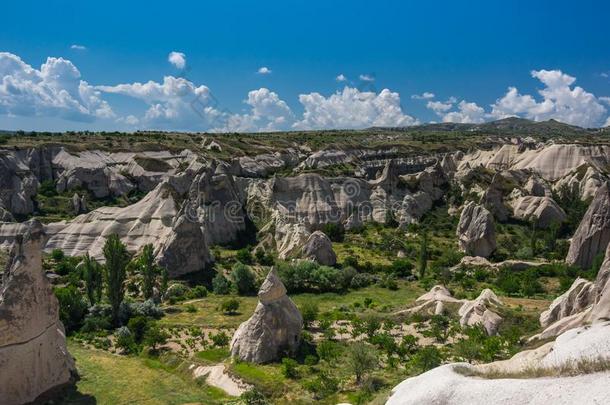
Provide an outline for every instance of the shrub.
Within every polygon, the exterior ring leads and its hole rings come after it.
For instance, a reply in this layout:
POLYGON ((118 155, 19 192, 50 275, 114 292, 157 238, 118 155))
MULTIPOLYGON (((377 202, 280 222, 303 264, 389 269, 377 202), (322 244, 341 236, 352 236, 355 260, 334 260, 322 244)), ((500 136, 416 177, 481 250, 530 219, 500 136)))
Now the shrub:
POLYGON ((439 350, 434 346, 425 346, 420 349, 412 358, 410 362, 412 367, 421 373, 427 371, 440 365, 443 359, 441 354, 439 350))
POLYGON ((255 278, 253 274, 247 266, 241 263, 237 263, 233 268, 231 274, 231 278, 236 288, 239 295, 248 295, 256 292, 255 278))
POLYGON ((156 351, 157 346, 162 345, 166 343, 169 335, 157 325, 153 325, 147 329, 143 337, 143 343, 146 347, 150 347, 154 351, 156 351))
POLYGON ((327 372, 321 371, 318 376, 311 380, 304 383, 305 388, 313 394, 314 399, 318 400, 323 399, 332 395, 336 393, 339 389, 339 381, 334 377, 327 372))
POLYGON ((175 283, 168 286, 165 296, 166 295, 167 298, 171 298, 178 299, 178 300, 186 298, 186 296, 188 292, 188 287, 183 284, 179 283, 175 283))
POLYGON ((287 378, 294 379, 298 378, 298 364, 294 359, 288 358, 283 358, 282 361, 282 374, 287 378))
POLYGON ((128 329, 130 330, 133 336, 135 342, 139 344, 142 340, 144 335, 149 328, 150 327, 148 318, 143 316, 136 316, 131 318, 127 324, 128 329))
POLYGON ((143 302, 137 302, 128 304, 131 308, 131 312, 133 315, 137 315, 157 319, 159 319, 163 316, 164 312, 162 308, 156 304, 153 300, 150 299, 143 302))
POLYGON ((240 304, 239 300, 238 300, 234 298, 231 298, 226 300, 221 303, 221 310, 225 313, 230 315, 234 315, 237 311, 239 308, 240 304))
POLYGON ((87 303, 84 297, 75 286, 70 286, 66 287, 59 287, 54 289, 54 292, 58 300, 59 306, 59 317, 68 333, 78 330, 82 324, 82 323, 87 312, 87 303))
POLYGON ((209 336, 212 341, 213 345, 217 347, 223 347, 228 345, 230 339, 228 335, 223 331, 222 331, 215 334, 210 334, 209 336))
POLYGON ((345 230, 341 224, 331 223, 326 223, 323 227, 322 231, 327 235, 332 242, 343 242, 344 238, 345 230))
POLYGON ((359 265, 358 258, 354 256, 349 256, 345 258, 343 262, 343 267, 352 267, 358 269, 359 267, 359 265))
POLYGON ((100 331, 109 330, 111 327, 110 317, 91 316, 87 316, 84 321, 83 325, 81 328, 81 332, 86 333, 96 332, 100 331))
POLYGON ((317 319, 319 311, 318 307, 316 303, 311 301, 307 301, 300 306, 300 310, 303 320, 305 328, 309 328, 312 322, 313 322, 317 319))
POLYGON ((124 353, 128 354, 137 352, 137 344, 136 344, 132 333, 128 327, 123 326, 118 329, 115 334, 116 339, 115 344, 118 348, 122 349, 124 353))
POLYGON ((215 276, 212 281, 213 290, 215 294, 221 295, 225 295, 229 293, 230 291, 230 284, 228 280, 219 272, 215 276))
POLYGON ((268 405, 269 403, 261 392, 255 388, 253 388, 243 393, 240 397, 240 400, 246 405, 268 405))
POLYGON ((316 351, 319 358, 328 362, 332 362, 338 358, 341 352, 341 346, 337 343, 329 340, 325 340, 320 342, 317 346, 316 351))
POLYGON ((205 286, 199 285, 191 289, 187 295, 189 299, 198 299, 207 297, 208 292, 205 286))
POLYGON ((256 261, 260 264, 264 266, 272 266, 274 263, 274 259, 272 255, 271 254, 267 254, 264 250, 259 248, 255 251, 255 255, 256 261))
POLYGON ((407 277, 412 274, 413 266, 412 262, 406 259, 396 259, 389 268, 391 272, 398 277, 407 277))
POLYGON ((252 264, 253 262, 253 258, 251 253, 249 249, 245 248, 238 250, 236 254, 236 259, 240 262, 244 264, 252 264))
POLYGON ((367 273, 357 273, 352 279, 350 285, 351 288, 355 289, 362 288, 366 287, 370 285, 375 281, 375 277, 371 274, 367 273))

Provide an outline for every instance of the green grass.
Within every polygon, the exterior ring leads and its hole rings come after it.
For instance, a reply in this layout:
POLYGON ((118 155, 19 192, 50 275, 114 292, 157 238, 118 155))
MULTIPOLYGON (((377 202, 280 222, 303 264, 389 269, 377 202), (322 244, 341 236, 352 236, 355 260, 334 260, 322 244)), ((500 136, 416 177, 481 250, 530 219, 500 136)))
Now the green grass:
POLYGON ((69 351, 75 358, 80 380, 77 384, 77 392, 73 392, 62 404, 91 404, 95 403, 99 405, 140 404, 183 404, 188 403, 217 404, 227 403, 228 398, 217 389, 200 384, 185 375, 181 375, 177 368, 165 364, 158 360, 131 356, 120 356, 97 350, 86 348, 74 342, 69 342, 69 351))
POLYGON ((212 348, 196 353, 196 358, 202 360, 213 363, 218 363, 223 361, 228 358, 230 354, 227 348, 212 348))

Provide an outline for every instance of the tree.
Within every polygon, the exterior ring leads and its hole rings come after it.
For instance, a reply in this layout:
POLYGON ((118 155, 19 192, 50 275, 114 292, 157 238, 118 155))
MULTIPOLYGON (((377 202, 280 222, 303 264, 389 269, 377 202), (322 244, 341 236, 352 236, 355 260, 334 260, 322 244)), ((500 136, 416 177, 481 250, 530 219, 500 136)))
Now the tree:
POLYGON ((138 257, 136 264, 136 268, 142 277, 142 286, 141 288, 144 299, 148 299, 152 298, 154 291, 154 287, 159 283, 159 276, 162 276, 163 272, 160 266, 157 265, 154 260, 153 248, 152 244, 148 244, 143 247, 142 254, 138 257))
POLYGON ((107 295, 112 309, 111 314, 112 321, 115 326, 118 325, 119 317, 119 308, 124 298, 125 290, 124 284, 126 277, 126 268, 129 262, 129 256, 125 246, 116 234, 112 234, 107 239, 103 249, 103 253, 106 260, 105 268, 107 287, 107 295))
POLYGON ((81 325, 87 311, 87 305, 85 299, 76 287, 72 285, 65 287, 59 287, 54 289, 54 292, 58 300, 59 306, 59 316, 66 329, 67 332, 76 331, 81 325))
POLYGON ((359 385, 362 381, 363 377, 378 366, 378 356, 376 352, 373 348, 362 342, 355 342, 350 347, 347 360, 349 369, 352 371, 356 378, 356 383, 359 385))
POLYGON ((249 249, 247 248, 243 248, 239 250, 238 250, 236 254, 236 259, 240 262, 244 264, 252 264, 253 262, 253 258, 251 253, 249 249))
POLYGON ((95 259, 90 257, 88 252, 84 257, 80 265, 82 268, 82 274, 85 284, 87 296, 90 304, 92 306, 101 301, 103 285, 103 274, 102 267, 95 259))
POLYGON ((427 246, 428 242, 428 237, 427 232, 424 232, 421 239, 418 268, 419 270, 419 278, 424 279, 427 266, 428 254, 427 246))
POLYGON ((212 284, 214 293, 220 295, 225 295, 229 293, 230 289, 230 285, 228 281, 223 275, 222 273, 218 272, 214 278, 213 277, 212 284))
POLYGON ((423 372, 427 371, 440 365, 442 361, 442 356, 439 350, 434 346, 430 345, 422 348, 412 357, 411 363, 418 371, 423 372))
POLYGON ((169 337, 168 333, 163 330, 157 325, 153 325, 152 327, 148 328, 144 335, 143 340, 143 344, 147 347, 151 347, 152 351, 156 351, 157 347, 166 343, 169 337))
POLYGON ((239 295, 246 295, 251 294, 256 291, 255 280, 253 273, 250 271, 249 267, 241 263, 236 263, 231 273, 231 278, 236 288, 239 295))

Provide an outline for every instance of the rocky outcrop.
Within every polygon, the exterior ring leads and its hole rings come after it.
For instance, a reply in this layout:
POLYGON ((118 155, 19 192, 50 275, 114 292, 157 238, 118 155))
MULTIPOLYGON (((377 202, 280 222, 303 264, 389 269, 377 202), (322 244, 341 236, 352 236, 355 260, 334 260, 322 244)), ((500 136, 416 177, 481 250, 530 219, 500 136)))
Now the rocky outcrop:
POLYGON ((473 202, 469 202, 462 211, 456 233, 458 237, 459 246, 462 251, 469 255, 487 257, 496 249, 495 231, 493 217, 489 211, 484 207, 473 202))
POLYGON ((548 310, 541 313, 540 318, 540 323, 543 328, 546 328, 552 324, 564 318, 580 313, 593 304, 595 296, 595 287, 593 283, 582 278, 577 278, 572 285, 566 292, 555 299, 551 304, 548 310))
POLYGON ((47 398, 60 388, 72 383, 75 377, 74 361, 67 350, 64 327, 60 321, 58 303, 42 268, 41 251, 44 235, 42 224, 31 221, 27 226, 27 231, 13 248, 11 259, 3 275, 0 293, 0 402, 7 405, 28 403, 47 398))
POLYGON ((609 183, 605 183, 602 187, 600 187, 572 238, 566 260, 568 264, 575 265, 585 269, 590 267, 596 255, 600 253, 604 252, 610 241, 610 194, 609 183))
POLYGON ((278 360, 283 353, 296 351, 300 343, 303 320, 297 307, 286 294, 286 289, 273 267, 262 284, 258 294, 259 302, 252 316, 239 326, 231 341, 231 355, 241 360, 256 363, 265 363, 278 360))
POLYGON ((309 237, 302 250, 302 255, 304 258, 313 260, 323 265, 330 266, 334 266, 336 263, 336 255, 332 247, 332 243, 326 234, 320 231, 314 231, 309 237))
POLYGON ((484 405, 493 404, 511 405, 516 404, 543 405, 547 404, 568 405, 579 403, 588 404, 603 403, 610 395, 610 387, 607 382, 610 377, 609 371, 565 377, 525 378, 479 378, 476 373, 486 374, 511 373, 516 375, 531 374, 533 370, 557 370, 576 365, 580 362, 607 358, 610 350, 610 323, 606 322, 587 328, 581 328, 570 331, 558 337, 556 341, 548 343, 536 349, 519 353, 509 360, 480 365, 471 365, 467 363, 450 364, 438 367, 416 377, 407 379, 394 388, 386 405, 455 404, 484 405))
POLYGON ((497 334, 499 326, 503 319, 496 313, 497 308, 503 305, 496 295, 489 289, 484 289, 478 297, 472 301, 466 301, 458 311, 461 326, 468 326, 481 325, 486 330, 487 334, 491 336, 497 334))
POLYGON ((435 285, 430 291, 417 298, 414 306, 403 311, 398 312, 400 313, 429 315, 441 315, 447 310, 446 305, 449 304, 458 304, 463 302, 453 297, 447 288, 441 285, 435 285))
POLYGON ((567 220, 567 216, 562 208, 550 197, 522 196, 512 203, 513 215, 516 219, 535 221, 536 227, 544 229, 548 228, 553 224, 559 224, 567 220))

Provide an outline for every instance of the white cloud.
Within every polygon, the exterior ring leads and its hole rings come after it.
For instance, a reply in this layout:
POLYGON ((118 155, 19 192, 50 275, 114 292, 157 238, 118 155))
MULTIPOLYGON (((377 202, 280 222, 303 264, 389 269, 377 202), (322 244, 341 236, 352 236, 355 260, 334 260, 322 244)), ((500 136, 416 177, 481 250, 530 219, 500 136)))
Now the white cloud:
POLYGON ((245 101, 251 108, 251 112, 247 114, 233 114, 228 117, 224 128, 217 128, 216 131, 239 132, 248 132, 273 131, 289 129, 294 119, 294 115, 289 107, 276 93, 265 88, 249 91, 248 97, 245 101))
POLYGON ((372 75, 364 74, 359 75, 359 77, 361 81, 371 82, 375 81, 375 77, 372 75))
POLYGON ((183 78, 178 78, 171 76, 165 76, 162 83, 152 81, 141 83, 121 84, 114 86, 97 86, 99 90, 109 93, 124 95, 142 100, 149 106, 142 120, 148 127, 184 130, 200 130, 212 125, 221 114, 216 108, 207 87, 202 85, 198 86, 183 78))
POLYGON ((425 92, 420 95, 419 94, 415 94, 411 96, 412 99, 421 100, 426 100, 433 99, 435 96, 435 94, 431 92, 425 92))
POLYGON ((610 127, 610 116, 609 116, 603 126, 604 127, 610 127))
POLYGON ((263 66, 258 69, 257 73, 263 75, 267 75, 272 73, 272 70, 267 67, 263 66))
POLYGON ((536 78, 546 86, 538 92, 542 99, 538 102, 532 95, 521 95, 515 87, 510 87, 505 95, 496 101, 492 106, 491 116, 495 119, 513 116, 519 116, 538 121, 553 119, 570 124, 585 127, 595 127, 601 125, 606 117, 607 110, 601 103, 601 99, 597 99, 594 95, 577 86, 571 87, 577 79, 558 70, 540 70, 531 72, 532 77, 536 78))
POLYGON ((49 57, 43 65, 38 70, 25 63, 16 55, 0 51, 0 114, 27 116, 34 116, 57 117, 69 120, 90 122, 98 118, 110 118, 115 116, 110 106, 100 97, 100 92, 81 79, 81 73, 68 59, 49 57))
POLYGON ((608 105, 610 105, 610 97, 602 96, 603 97, 599 97, 599 100, 604 103, 608 105))
POLYGON ((346 128, 363 128, 373 126, 405 126, 414 125, 419 122, 411 116, 403 114, 400 104, 400 95, 385 88, 378 94, 371 92, 361 92, 355 88, 345 87, 342 92, 337 92, 326 98, 318 93, 301 94, 298 99, 304 108, 303 118, 294 124, 292 128, 301 129, 346 128))
POLYGON ((610 73, 606 72, 602 72, 601 74, 600 72, 600 76, 604 78, 608 78, 610 77, 610 73))
POLYGON ((70 49, 74 50, 83 51, 87 50, 87 47, 82 45, 76 44, 72 44, 70 47, 70 49))
POLYGON ((455 102, 455 101, 450 100, 446 102, 436 101, 428 101, 426 105, 427 108, 433 110, 437 115, 441 115, 441 116, 452 108, 455 102))
POLYGON ((473 102, 467 102, 463 99, 458 105, 458 111, 449 112, 443 116, 443 122, 466 123, 481 123, 485 121, 487 117, 484 109, 473 102))
POLYGON ((186 55, 181 52, 173 51, 168 54, 168 62, 175 66, 176 68, 180 69, 184 69, 186 65, 186 55))
POLYGON ((336 76, 335 80, 338 82, 345 82, 347 81, 347 77, 343 74, 338 74, 340 75, 336 76))

